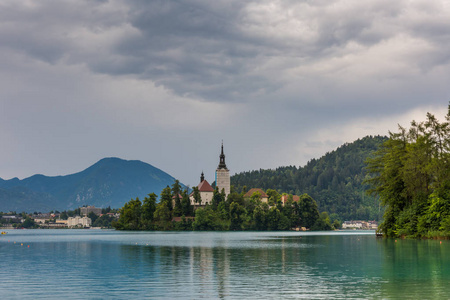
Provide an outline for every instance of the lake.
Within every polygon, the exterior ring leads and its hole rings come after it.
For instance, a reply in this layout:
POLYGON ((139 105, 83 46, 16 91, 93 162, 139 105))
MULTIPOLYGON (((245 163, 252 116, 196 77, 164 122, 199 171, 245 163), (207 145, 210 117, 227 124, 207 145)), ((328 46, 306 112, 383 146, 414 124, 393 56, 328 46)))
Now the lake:
POLYGON ((0 299, 37 299, 41 298, 88 299, 123 299, 127 298, 176 299, 348 299, 374 298, 395 299, 401 298, 450 299, 450 242, 431 240, 405 240, 377 239, 373 231, 301 232, 123 232, 103 230, 8 230, 8 234, 0 236, 0 299))

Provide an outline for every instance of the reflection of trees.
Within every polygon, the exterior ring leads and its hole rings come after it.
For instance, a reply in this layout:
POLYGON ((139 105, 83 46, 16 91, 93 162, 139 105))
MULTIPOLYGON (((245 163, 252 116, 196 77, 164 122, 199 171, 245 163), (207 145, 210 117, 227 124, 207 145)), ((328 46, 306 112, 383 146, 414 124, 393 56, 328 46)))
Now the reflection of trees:
POLYGON ((261 298, 297 297, 314 298, 336 295, 342 298, 374 297, 381 298, 401 298, 405 295, 420 295, 424 298, 450 296, 450 292, 445 291, 446 283, 450 277, 450 256, 446 256, 446 245, 440 245, 438 241, 400 241, 377 239, 373 236, 360 236, 356 235, 340 236, 328 236, 300 236, 269 237, 256 240, 208 243, 191 247, 173 246, 154 246, 122 245, 116 265, 124 271, 127 278, 134 278, 152 297, 181 298, 261 298))
POLYGON ((400 297, 407 295, 413 295, 418 298, 437 299, 450 298, 450 291, 448 288, 448 283, 450 279, 450 259, 448 247, 448 242, 441 243, 435 240, 402 240, 384 239, 379 241, 378 246, 382 248, 383 258, 383 277, 386 281, 382 286, 382 296, 391 295, 397 295, 400 297))

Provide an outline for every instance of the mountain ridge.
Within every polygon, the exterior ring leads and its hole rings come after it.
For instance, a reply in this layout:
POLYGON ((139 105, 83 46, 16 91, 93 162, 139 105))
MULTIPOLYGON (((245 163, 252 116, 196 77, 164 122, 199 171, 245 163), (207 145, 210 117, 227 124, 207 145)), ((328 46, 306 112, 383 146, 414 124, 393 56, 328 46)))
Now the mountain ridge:
POLYGON ((118 208, 131 199, 137 197, 142 198, 154 191, 157 195, 165 187, 172 184, 175 180, 171 175, 147 163, 137 160, 126 160, 115 157, 105 157, 94 164, 79 172, 67 175, 47 176, 40 174, 36 174, 21 180, 16 177, 9 180, 0 179, 0 211, 37 211, 73 209, 83 205, 94 205, 100 207, 110 207, 118 208))

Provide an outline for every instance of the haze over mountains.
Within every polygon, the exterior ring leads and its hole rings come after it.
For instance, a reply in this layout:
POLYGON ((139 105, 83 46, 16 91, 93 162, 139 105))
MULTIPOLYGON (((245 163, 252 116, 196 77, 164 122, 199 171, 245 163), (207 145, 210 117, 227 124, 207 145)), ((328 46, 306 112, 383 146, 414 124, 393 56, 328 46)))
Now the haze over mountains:
POLYGON ((51 177, 37 174, 19 181, 18 177, 8 180, 0 179, 0 211, 35 212, 33 211, 47 212, 53 210, 61 210, 74 209, 84 205, 94 205, 98 207, 106 207, 119 208, 132 198, 138 197, 142 199, 149 193, 154 192, 159 195, 160 191, 168 185, 172 185, 175 178, 152 165, 136 160, 129 161, 116 158, 104 158, 81 172, 69 175, 51 177))
MULTIPOLYGON (((35 175, 25 179, 0 180, 0 211, 28 212, 75 209, 83 205, 93 205, 100 207, 120 208, 132 198, 138 197, 142 200, 147 194, 154 192, 159 196, 162 189, 173 184, 175 178, 161 170, 143 162, 135 160, 129 161, 116 158, 105 158, 81 172, 69 175, 52 177, 41 175, 35 175)), ((300 194, 306 193, 312 196, 318 203, 320 210, 335 214, 342 219, 381 219, 382 211, 376 198, 366 196, 365 191, 369 188, 364 184, 365 174, 365 161, 384 141, 387 137, 369 136, 341 146, 318 159, 311 159, 304 167, 288 166, 274 169, 243 172, 232 176, 231 183, 237 191, 241 191, 242 187, 253 188, 274 189, 281 193, 300 194)))

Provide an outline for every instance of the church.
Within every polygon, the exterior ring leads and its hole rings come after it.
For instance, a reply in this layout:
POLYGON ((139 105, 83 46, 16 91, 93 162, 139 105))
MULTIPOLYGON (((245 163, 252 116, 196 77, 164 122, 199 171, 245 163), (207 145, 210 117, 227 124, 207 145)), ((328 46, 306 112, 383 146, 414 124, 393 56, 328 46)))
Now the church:
MULTIPOLYGON (((225 156, 222 143, 221 149, 221 153, 219 159, 219 164, 216 170, 215 175, 215 182, 218 189, 220 191, 224 190, 226 198, 230 193, 230 174, 225 162, 225 156)), ((197 187, 198 187, 200 194, 201 202, 196 204, 192 192, 190 195, 190 199, 191 205, 198 207, 198 206, 203 207, 211 203, 213 198, 214 188, 205 180, 203 171, 200 178, 200 182, 197 187)))

